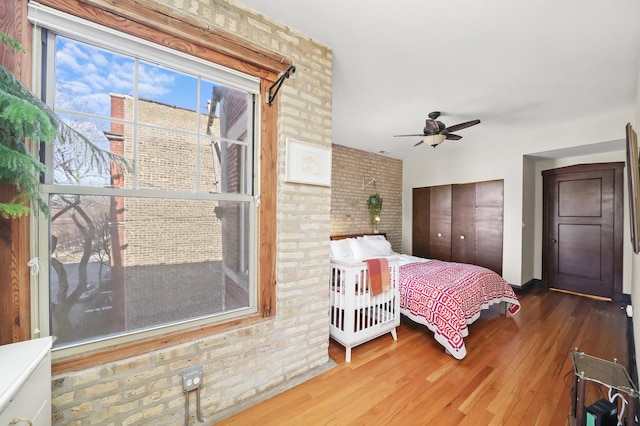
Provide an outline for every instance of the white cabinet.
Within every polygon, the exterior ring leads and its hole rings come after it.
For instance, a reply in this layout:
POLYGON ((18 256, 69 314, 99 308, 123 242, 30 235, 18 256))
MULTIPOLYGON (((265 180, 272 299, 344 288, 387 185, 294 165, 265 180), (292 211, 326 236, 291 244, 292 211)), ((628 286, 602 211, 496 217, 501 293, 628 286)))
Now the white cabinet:
POLYGON ((15 425, 23 426, 30 425, 51 425, 51 351, 52 341, 51 336, 18 343, 0 346, 0 426, 15 425))

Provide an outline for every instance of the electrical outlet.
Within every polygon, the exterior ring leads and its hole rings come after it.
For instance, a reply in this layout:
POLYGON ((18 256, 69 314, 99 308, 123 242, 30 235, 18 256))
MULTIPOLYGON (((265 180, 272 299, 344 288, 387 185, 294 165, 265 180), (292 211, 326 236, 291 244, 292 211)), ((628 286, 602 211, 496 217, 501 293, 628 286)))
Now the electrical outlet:
POLYGON ((199 388, 202 382, 202 370, 201 366, 197 366, 183 371, 183 391, 187 392, 190 391, 195 390, 199 388))

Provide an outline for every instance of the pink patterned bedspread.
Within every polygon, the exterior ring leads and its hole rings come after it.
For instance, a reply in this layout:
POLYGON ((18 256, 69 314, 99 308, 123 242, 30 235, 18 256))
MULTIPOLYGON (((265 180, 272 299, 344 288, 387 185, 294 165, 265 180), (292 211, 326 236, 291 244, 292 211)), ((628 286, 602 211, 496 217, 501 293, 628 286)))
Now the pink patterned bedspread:
POLYGON ((400 267, 399 278, 401 312, 413 320, 427 326, 434 334, 435 339, 441 344, 457 359, 465 358, 466 350, 463 338, 469 334, 467 325, 479 318, 481 311, 496 303, 507 302, 507 311, 514 316, 520 309, 520 304, 511 286, 500 276, 491 270, 473 265, 432 260, 424 263, 410 263, 400 267))

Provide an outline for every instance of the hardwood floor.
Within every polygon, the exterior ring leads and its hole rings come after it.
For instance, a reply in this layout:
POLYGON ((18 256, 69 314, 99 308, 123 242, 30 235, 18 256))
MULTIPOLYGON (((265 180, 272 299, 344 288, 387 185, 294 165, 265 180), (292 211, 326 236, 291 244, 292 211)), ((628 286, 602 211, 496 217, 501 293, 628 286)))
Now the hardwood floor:
MULTIPOLYGON (((465 340, 468 354, 461 362, 446 354, 425 327, 403 319, 398 331, 398 339, 395 343, 389 334, 352 349, 352 363, 346 363, 344 348, 330 340, 329 354, 339 365, 316 377, 219 423, 225 425, 390 425, 565 425, 570 409, 573 367, 568 354, 575 346, 587 354, 609 360, 615 358, 628 368, 627 333, 627 317, 619 304, 551 291, 541 288, 534 288, 525 293, 518 293, 523 308, 516 317, 500 316, 497 305, 483 313, 481 318, 470 326, 470 334, 465 340)), ((607 394, 597 385, 587 381, 586 405, 591 404, 607 394)))

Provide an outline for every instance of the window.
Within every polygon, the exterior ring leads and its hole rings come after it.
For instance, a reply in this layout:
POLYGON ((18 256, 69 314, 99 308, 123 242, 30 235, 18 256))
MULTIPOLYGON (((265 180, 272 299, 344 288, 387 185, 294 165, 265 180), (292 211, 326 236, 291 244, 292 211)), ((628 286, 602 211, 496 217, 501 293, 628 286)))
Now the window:
POLYGON ((43 76, 43 98, 67 124, 100 148, 134 161, 132 171, 98 162, 82 140, 42 147, 41 154, 49 171, 42 181, 42 196, 49 201, 50 217, 41 216, 38 225, 38 256, 43 266, 39 278, 39 328, 57 337, 54 348, 98 347, 125 340, 203 323, 233 319, 257 312, 256 256, 257 190, 257 136, 259 85, 258 80, 98 26, 39 8, 37 22, 43 48, 39 58, 43 76))

